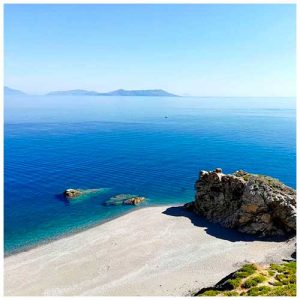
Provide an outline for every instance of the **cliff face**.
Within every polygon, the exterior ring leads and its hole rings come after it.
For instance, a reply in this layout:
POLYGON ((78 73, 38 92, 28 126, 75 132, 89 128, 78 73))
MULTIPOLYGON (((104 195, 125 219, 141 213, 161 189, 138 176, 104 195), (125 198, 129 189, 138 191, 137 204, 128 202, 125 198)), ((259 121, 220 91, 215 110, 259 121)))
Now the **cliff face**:
POLYGON ((195 185, 196 193, 193 211, 213 222, 218 223, 225 227, 234 228, 242 232, 264 236, 277 235, 292 234, 296 232, 296 191, 275 179, 267 176, 250 174, 244 171, 238 171, 233 174, 223 174, 221 168, 211 172, 201 171, 198 179, 195 185))

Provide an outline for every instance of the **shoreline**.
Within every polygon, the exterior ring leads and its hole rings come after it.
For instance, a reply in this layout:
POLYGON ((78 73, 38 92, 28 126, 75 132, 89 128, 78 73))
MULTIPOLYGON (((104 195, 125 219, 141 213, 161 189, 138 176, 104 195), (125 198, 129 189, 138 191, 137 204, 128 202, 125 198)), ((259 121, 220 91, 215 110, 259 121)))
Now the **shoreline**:
MULTIPOLYGON (((41 241, 36 244, 22 247, 23 248, 17 249, 9 253, 5 253, 5 250, 4 253, 4 258, 9 257, 20 254, 20 253, 27 252, 31 250, 48 244, 80 233, 83 232, 112 221, 127 215, 128 214, 132 213, 138 210, 153 207, 167 207, 167 205, 148 205, 146 206, 136 206, 130 211, 123 212, 120 214, 114 217, 109 218, 105 220, 97 222, 94 224, 85 227, 79 228, 69 232, 64 233, 58 236, 45 240, 41 241)), ((173 205, 178 206, 183 205, 183 203, 176 203, 173 205)))
POLYGON ((144 207, 136 207, 133 211, 129 211, 122 213, 116 217, 112 217, 102 221, 100 221, 95 224, 89 226, 76 229, 70 232, 67 232, 55 237, 45 240, 38 242, 37 244, 23 247, 12 252, 6 254, 4 251, 4 258, 9 257, 20 254, 20 253, 27 252, 33 249, 35 249, 53 242, 72 236, 91 229, 101 225, 112 221, 135 211, 136 210, 146 208, 144 207))
POLYGON ((153 206, 151 207, 142 207, 106 222, 88 229, 4 258, 4 294, 28 296, 39 295, 53 296, 57 295, 64 296, 70 295, 127 296, 141 295, 146 296, 188 295, 197 290, 214 284, 246 262, 255 262, 259 263, 276 262, 288 257, 292 253, 294 246, 294 239, 287 241, 262 241, 212 224, 185 210, 180 206, 153 206))

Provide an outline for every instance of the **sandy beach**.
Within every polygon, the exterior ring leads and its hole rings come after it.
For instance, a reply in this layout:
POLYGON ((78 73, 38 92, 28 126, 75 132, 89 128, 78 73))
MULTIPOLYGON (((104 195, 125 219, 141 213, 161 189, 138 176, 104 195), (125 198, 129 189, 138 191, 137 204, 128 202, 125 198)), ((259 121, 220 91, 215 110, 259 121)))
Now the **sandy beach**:
POLYGON ((55 296, 60 295, 113 296, 117 295, 122 296, 136 295, 147 296, 165 295, 180 296, 188 295, 200 289, 214 284, 246 262, 278 262, 284 257, 288 258, 293 251, 295 241, 283 242, 255 240, 248 236, 211 224, 180 207, 151 207, 138 210, 103 224, 87 230, 12 256, 6 257, 4 261, 4 289, 5 295, 20 295, 27 296, 34 295, 55 296))

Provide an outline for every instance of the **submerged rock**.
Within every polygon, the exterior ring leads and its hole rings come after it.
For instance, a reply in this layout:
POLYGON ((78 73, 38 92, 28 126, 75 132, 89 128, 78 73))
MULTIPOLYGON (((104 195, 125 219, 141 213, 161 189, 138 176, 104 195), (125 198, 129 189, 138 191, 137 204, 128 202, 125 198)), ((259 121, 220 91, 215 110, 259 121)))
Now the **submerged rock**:
POLYGON ((125 194, 120 194, 112 197, 107 201, 106 202, 107 205, 137 205, 145 200, 145 197, 135 196, 137 195, 125 194))
POLYGON ((116 195, 112 197, 108 200, 106 202, 107 205, 122 205, 124 201, 132 197, 135 197, 135 195, 127 194, 118 194, 120 195, 116 195))
POLYGON ((232 174, 224 174, 219 168, 212 172, 202 171, 195 185, 196 193, 194 204, 189 204, 187 208, 192 209, 198 214, 213 222, 218 223, 227 228, 234 228, 242 232, 252 234, 257 234, 263 236, 294 234, 296 230, 296 191, 277 180, 268 176, 251 174, 244 171, 238 171, 232 174))

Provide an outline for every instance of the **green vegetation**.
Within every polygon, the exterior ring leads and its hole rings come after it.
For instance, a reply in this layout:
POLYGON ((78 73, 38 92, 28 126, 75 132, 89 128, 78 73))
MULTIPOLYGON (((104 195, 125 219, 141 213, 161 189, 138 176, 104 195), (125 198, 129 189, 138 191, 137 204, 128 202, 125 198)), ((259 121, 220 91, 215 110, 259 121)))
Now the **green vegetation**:
POLYGON ((245 181, 248 181, 251 175, 249 174, 242 176, 245 181))
POLYGON ((240 278, 233 278, 235 279, 230 279, 226 281, 226 283, 230 289, 234 289, 240 286, 240 285, 242 281, 242 279, 240 278))
POLYGON ((243 266, 239 271, 248 273, 248 276, 252 275, 253 274, 254 274, 257 269, 255 265, 253 264, 247 264, 243 266))
POLYGON ((247 279, 242 285, 243 288, 248 288, 256 286, 260 283, 264 282, 265 280, 266 282, 266 278, 265 277, 261 275, 257 275, 257 276, 247 279))
POLYGON ((249 277, 247 276, 253 275, 243 271, 237 271, 234 275, 235 278, 239 278, 243 279, 249 277))
POLYGON ((256 266, 253 264, 249 264, 245 265, 234 273, 231 278, 227 280, 220 286, 214 287, 201 293, 195 294, 198 296, 296 296, 296 262, 287 262, 289 263, 276 264, 272 264, 268 266, 256 266))
POLYGON ((269 270, 268 273, 270 277, 271 275, 271 277, 275 275, 276 272, 272 270, 269 270))
POLYGON ((208 290, 204 292, 199 296, 217 296, 219 293, 219 291, 217 290, 208 290))
POLYGON ((284 285, 296 283, 296 278, 295 274, 277 274, 275 278, 281 283, 284 285))
POLYGON ((272 289, 268 295, 271 296, 296 296, 296 284, 289 284, 291 285, 277 287, 273 289, 272 289))
POLYGON ((261 185, 262 184, 266 184, 275 190, 279 190, 288 193, 292 193, 292 189, 286 186, 277 179, 269 176, 258 174, 254 174, 248 173, 242 170, 241 170, 234 173, 232 174, 236 176, 243 178, 246 182, 250 180, 254 183, 255 183, 254 188, 258 190, 261 185))
POLYGON ((282 265, 275 264, 271 264, 270 267, 270 269, 278 272, 283 272, 284 270, 284 266, 282 265))
POLYGON ((263 175, 257 174, 255 180, 256 178, 256 182, 261 182, 266 184, 270 186, 272 189, 284 191, 284 192, 289 193, 291 192, 291 188, 290 188, 286 186, 278 180, 278 179, 263 175))
POLYGON ((266 296, 271 292, 271 288, 268 286, 262 286, 258 287, 254 287, 249 290, 248 291, 246 294, 248 296, 266 296))
POLYGON ((234 291, 226 291, 228 292, 224 292, 223 295, 226 296, 239 296, 239 293, 234 291))
POLYGON ((242 170, 238 171, 232 174, 238 177, 242 177, 246 182, 247 180, 248 182, 249 178, 253 175, 242 170))

